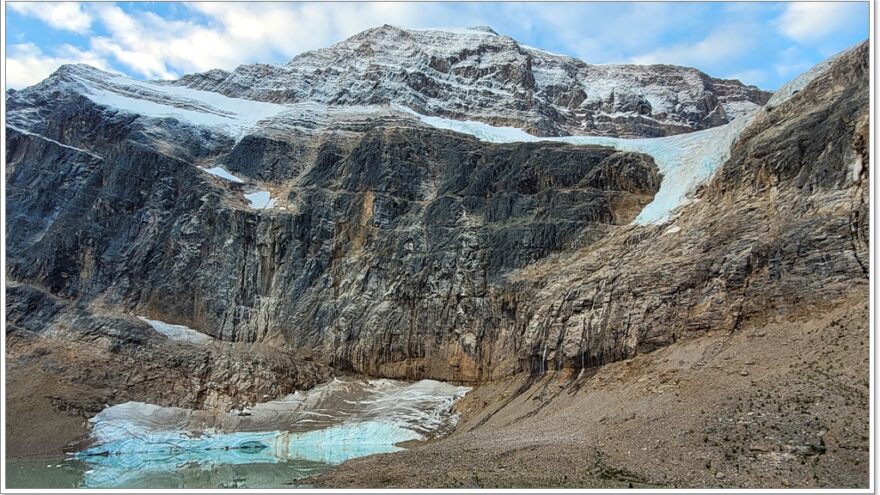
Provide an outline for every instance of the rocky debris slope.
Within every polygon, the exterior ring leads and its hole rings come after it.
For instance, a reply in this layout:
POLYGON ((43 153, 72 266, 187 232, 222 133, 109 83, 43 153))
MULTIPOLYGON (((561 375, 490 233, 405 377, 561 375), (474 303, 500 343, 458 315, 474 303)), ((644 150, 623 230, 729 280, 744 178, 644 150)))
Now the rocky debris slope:
POLYGON ((804 311, 800 316, 777 322, 746 323, 735 333, 715 332, 586 373, 563 371, 527 378, 522 376, 481 385, 455 405, 463 416, 454 434, 441 440, 413 446, 403 452, 354 460, 309 481, 322 487, 455 488, 752 488, 868 488, 871 438, 868 416, 870 402, 868 300, 858 293, 825 312, 804 311))
POLYGON ((554 54, 523 45, 486 27, 455 30, 414 30, 385 25, 363 32, 329 48, 307 52, 282 65, 257 64, 241 66, 231 72, 217 70, 186 76, 171 84, 219 92, 229 96, 277 102, 313 101, 335 105, 371 105, 395 103, 426 114, 518 127, 536 135, 600 135, 630 137, 652 137, 676 134, 718 126, 766 102, 770 94, 737 81, 712 78, 695 69, 668 65, 592 65, 568 56, 554 54))
POLYGON ((22 357, 21 362, 13 361, 7 369, 11 372, 32 362, 43 363, 40 371, 52 374, 56 380, 87 387, 99 392, 97 397, 58 397, 59 404, 70 414, 88 416, 99 411, 105 404, 127 398, 147 398, 160 405, 200 408, 234 409, 296 390, 309 388, 327 379, 329 369, 298 359, 296 349, 236 345, 232 343, 181 343, 150 330, 136 319, 99 310, 71 307, 68 302, 31 287, 12 283, 7 290, 7 352, 22 357))

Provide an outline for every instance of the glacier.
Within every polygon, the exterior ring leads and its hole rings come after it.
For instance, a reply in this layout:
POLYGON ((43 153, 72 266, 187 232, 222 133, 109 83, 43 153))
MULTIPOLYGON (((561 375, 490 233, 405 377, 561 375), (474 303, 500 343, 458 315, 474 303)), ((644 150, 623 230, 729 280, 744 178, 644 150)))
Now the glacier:
POLYGON ((71 65, 67 69, 71 78, 80 84, 83 94, 93 102, 127 112, 151 118, 173 118, 216 130, 239 139, 259 122, 289 110, 287 105, 229 97, 218 93, 152 82, 141 81, 116 74, 108 73, 83 65, 71 65))
POLYGON ((733 119, 730 123, 705 130, 659 138, 641 138, 633 139, 593 136, 538 137, 514 127, 500 127, 474 121, 463 121, 440 117, 423 115, 404 107, 397 106, 393 108, 415 117, 424 124, 432 127, 470 135, 482 141, 497 143, 537 142, 541 141, 560 142, 577 145, 596 145, 612 147, 618 150, 648 154, 654 159, 662 176, 661 185, 652 202, 647 205, 634 220, 634 224, 662 224, 668 222, 675 210, 691 201, 690 196, 696 188, 707 180, 712 174, 729 156, 731 147, 740 133, 756 115, 754 111, 745 113, 733 119))

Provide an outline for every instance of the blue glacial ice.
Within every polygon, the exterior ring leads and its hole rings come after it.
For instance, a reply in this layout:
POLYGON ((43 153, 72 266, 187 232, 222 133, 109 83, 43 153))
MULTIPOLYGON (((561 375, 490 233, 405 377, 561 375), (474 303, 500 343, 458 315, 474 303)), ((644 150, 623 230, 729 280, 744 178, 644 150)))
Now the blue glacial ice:
POLYGON ((210 470, 220 466, 297 462, 297 467, 304 464, 335 465, 352 458, 400 450, 399 443, 441 434, 453 428, 458 418, 452 411, 452 403, 470 389, 428 380, 412 383, 384 380, 357 381, 335 380, 308 391, 295 393, 280 400, 259 404, 246 411, 201 411, 130 402, 107 408, 90 420, 93 445, 74 455, 77 459, 87 462, 89 467, 84 476, 84 485, 88 487, 136 487, 152 475, 187 469, 210 470))

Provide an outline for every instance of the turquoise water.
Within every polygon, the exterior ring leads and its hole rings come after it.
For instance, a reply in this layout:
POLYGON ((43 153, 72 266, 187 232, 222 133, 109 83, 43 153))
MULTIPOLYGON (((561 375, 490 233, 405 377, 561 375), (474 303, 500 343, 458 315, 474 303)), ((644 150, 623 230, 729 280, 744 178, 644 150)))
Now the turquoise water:
POLYGON ((171 464, 167 462, 161 464, 162 469, 156 469, 160 464, 130 465, 127 472, 117 469, 105 470, 99 465, 71 458, 47 458, 47 459, 7 461, 6 466, 8 488, 40 488, 44 489, 85 488, 179 488, 306 488, 312 486, 296 481, 332 469, 333 465, 302 460, 281 462, 261 462, 234 464, 219 464, 190 461, 171 464), (112 473, 122 475, 115 481, 108 477, 112 473))

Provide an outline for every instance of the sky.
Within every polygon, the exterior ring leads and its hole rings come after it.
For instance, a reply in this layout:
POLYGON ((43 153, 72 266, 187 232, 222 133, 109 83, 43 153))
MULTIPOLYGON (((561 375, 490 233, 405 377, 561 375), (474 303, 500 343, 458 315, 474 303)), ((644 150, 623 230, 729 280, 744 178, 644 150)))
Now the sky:
POLYGON ((869 37, 869 4, 865 2, 792 2, 732 3, 688 2, 648 3, 618 2, 595 3, 509 2, 481 3, 318 3, 138 2, 62 3, 6 2, 6 88, 21 88, 39 82, 63 63, 81 63, 143 79, 173 79, 184 74, 218 68, 229 70, 246 63, 284 63, 301 52, 331 45, 368 28, 386 24, 414 28, 488 26, 527 45, 580 58, 589 63, 665 63, 696 67, 715 77, 734 78, 772 91, 818 62, 869 37))

